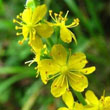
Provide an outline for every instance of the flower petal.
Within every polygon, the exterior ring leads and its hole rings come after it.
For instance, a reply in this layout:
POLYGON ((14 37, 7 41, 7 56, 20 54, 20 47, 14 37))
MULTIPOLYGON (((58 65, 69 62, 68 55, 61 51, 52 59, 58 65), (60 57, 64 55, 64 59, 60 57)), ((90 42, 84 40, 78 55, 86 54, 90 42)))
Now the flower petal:
POLYGON ((98 99, 94 93, 90 90, 88 90, 85 95, 87 103, 90 105, 98 105, 99 102, 98 99))
POLYGON ((35 24, 41 20, 45 15, 47 11, 47 8, 45 4, 38 6, 34 9, 32 17, 32 23, 35 24))
POLYGON ((36 26, 36 30, 38 34, 42 37, 43 37, 47 38, 51 36, 53 32, 53 28, 47 24, 40 24, 36 26))
POLYGON ((69 68, 74 70, 78 70, 83 68, 83 66, 84 68, 87 63, 86 57, 84 53, 78 52, 80 53, 76 53, 71 56, 70 57, 68 62, 69 64, 69 68))
POLYGON ((67 53, 64 47, 60 44, 57 44, 53 46, 51 51, 51 55, 55 62, 60 65, 65 65, 66 63, 67 57, 67 53))
POLYGON ((54 97, 59 97, 64 94, 67 88, 68 84, 67 79, 65 75, 60 75, 60 76, 56 78, 53 82, 51 86, 51 92, 54 97))
POLYGON ((75 110, 84 110, 84 109, 83 105, 76 102, 75 103, 75 108, 74 106, 75 110))
POLYGON ((77 45, 77 41, 75 36, 74 33, 69 30, 73 39, 74 39, 74 40, 77 45))
POLYGON ((35 36, 35 39, 30 42, 31 47, 32 47, 35 52, 36 53, 43 48, 43 43, 40 37, 39 36, 35 36))
POLYGON ((88 81, 86 77, 82 74, 77 72, 78 73, 74 73, 70 72, 72 73, 68 73, 68 79, 71 87, 75 90, 79 92, 83 92, 85 88, 89 87, 88 86, 88 81))
POLYGON ((23 25, 22 29, 22 33, 24 37, 25 41, 27 39, 29 32, 29 28, 26 27, 28 26, 23 25))
POLYGON ((95 70, 96 69, 95 66, 90 67, 86 68, 85 68, 79 71, 82 73, 86 75, 93 73, 95 70))
POLYGON ((70 43, 72 40, 71 32, 67 29, 65 25, 62 25, 60 28, 60 34, 61 40, 67 43, 70 43))
POLYGON ((65 107, 62 107, 57 110, 69 110, 69 109, 65 107))
MULTIPOLYGON (((47 84, 48 80, 48 75, 43 72, 40 72, 41 79, 44 84, 47 84)), ((38 69, 39 71, 39 68, 38 69)))
POLYGON ((67 90, 66 91, 63 95, 62 98, 65 103, 68 107, 69 108, 73 108, 74 100, 73 96, 71 92, 72 91, 67 90))
POLYGON ((104 110, 110 110, 110 96, 106 96, 108 97, 105 97, 104 106, 104 110))
POLYGON ((29 24, 31 21, 32 13, 32 9, 31 8, 27 8, 23 11, 22 15, 22 19, 24 23, 29 24))
POLYGON ((60 70, 59 71, 59 66, 51 59, 45 59, 40 61, 40 65, 39 69, 41 73, 44 73, 48 75, 53 75, 59 72, 60 70))

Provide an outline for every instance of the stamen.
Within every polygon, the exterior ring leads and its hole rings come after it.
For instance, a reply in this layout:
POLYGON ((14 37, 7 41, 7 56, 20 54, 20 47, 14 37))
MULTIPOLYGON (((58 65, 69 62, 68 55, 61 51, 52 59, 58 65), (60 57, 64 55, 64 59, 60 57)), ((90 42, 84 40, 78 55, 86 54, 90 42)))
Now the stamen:
POLYGON ((58 18, 57 19, 58 15, 57 13, 54 13, 55 19, 57 22, 58 18))
POLYGON ((17 20, 13 19, 13 23, 16 23, 16 21, 17 20))
POLYGON ((22 33, 18 33, 18 31, 16 34, 17 36, 22 35, 22 33))
POLYGON ((15 28, 16 30, 21 29, 23 28, 21 27, 15 26, 15 28))
POLYGON ((23 25, 23 24, 15 19, 13 19, 13 23, 18 23, 19 25, 23 25))
POLYGON ((36 60, 31 60, 24 63, 27 64, 29 63, 28 67, 29 66, 31 66, 35 61, 36 60))
POLYGON ((38 71, 36 77, 37 79, 40 73, 38 71))
POLYGON ((73 23, 65 27, 70 28, 75 27, 79 25, 79 19, 77 18, 73 20, 73 23))
POLYGON ((56 22, 55 18, 52 16, 52 10, 49 10, 49 14, 50 16, 53 20, 54 21, 56 22))
POLYGON ((65 18, 66 21, 67 19, 67 15, 68 17, 69 10, 67 10, 66 14, 64 18, 65 18))
POLYGON ((22 20, 21 16, 19 15, 17 15, 16 18, 22 20))
POLYGON ((58 73, 54 75, 51 77, 47 79, 50 80, 60 75, 62 73, 58 73))
POLYGON ((22 13, 18 14, 21 16, 22 16, 22 13))
POLYGON ((60 10, 59 16, 62 16, 63 12, 61 11, 60 10))
POLYGON ((49 10, 49 14, 51 15, 53 11, 51 10, 49 10))

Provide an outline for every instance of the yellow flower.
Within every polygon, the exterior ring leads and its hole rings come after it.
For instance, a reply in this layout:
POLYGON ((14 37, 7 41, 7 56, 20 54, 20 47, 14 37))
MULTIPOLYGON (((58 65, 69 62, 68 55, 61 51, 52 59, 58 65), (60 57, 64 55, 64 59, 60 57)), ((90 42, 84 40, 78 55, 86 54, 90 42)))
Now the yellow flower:
POLYGON ((47 23, 50 24, 52 26, 59 26, 60 28, 60 34, 61 40, 67 43, 70 43, 72 41, 72 37, 74 39, 77 44, 76 38, 74 34, 75 33, 73 33, 67 28, 72 28, 78 26, 79 24, 79 19, 78 18, 73 20, 73 21, 70 25, 66 25, 67 17, 69 11, 68 10, 64 18, 62 15, 64 13, 60 12, 59 14, 55 13, 54 14, 54 18, 52 15, 52 10, 50 10, 49 13, 51 17, 55 23, 47 23))
POLYGON ((17 19, 19 20, 15 20, 14 18, 13 22, 16 23, 17 23, 21 26, 20 27, 16 26, 15 28, 16 30, 21 29, 22 31, 21 33, 17 33, 17 35, 22 35, 25 37, 20 41, 19 42, 21 45, 26 39, 27 41, 28 35, 29 37, 29 43, 33 40, 35 39, 35 35, 37 34, 43 37, 47 37, 45 38, 51 37, 49 36, 53 33, 53 29, 49 26, 46 24, 42 24, 38 22, 41 20, 42 20, 46 13, 47 9, 46 5, 39 5, 41 6, 37 6, 33 11, 31 8, 27 8, 23 11, 24 12, 19 14, 21 15, 17 15, 17 19))
MULTIPOLYGON (((39 66, 40 66, 40 62, 42 61, 40 59, 42 49, 46 49, 46 46, 45 45, 43 45, 43 43, 40 37, 39 36, 35 36, 35 39, 30 42, 30 45, 32 47, 32 50, 35 55, 35 58, 32 60, 25 62, 25 64, 29 63, 29 67, 31 64, 35 62, 37 63, 37 67, 35 68, 37 70, 37 75, 36 75, 37 78, 39 75, 40 74, 42 80, 44 83, 47 83, 47 81, 46 80, 48 80, 46 79, 47 78, 47 75, 46 74, 39 73, 39 66), (44 80, 45 79, 45 80, 44 80)), ((44 51, 45 52, 45 51, 44 51)), ((44 53, 45 54, 45 53, 44 53)))
POLYGON ((67 107, 62 107, 57 110, 83 110, 83 105, 76 102, 74 102, 74 98, 73 98, 71 91, 68 90, 66 90, 66 92, 62 95, 62 98, 64 102, 67 105, 67 107), (68 107, 68 108, 67 108, 68 107))
POLYGON ((110 96, 104 97, 104 94, 98 101, 98 99, 94 93, 95 92, 93 92, 90 90, 88 90, 85 95, 86 97, 87 107, 86 105, 85 110, 110 110, 110 96))
POLYGON ((67 53, 65 49, 61 44, 57 44, 52 47, 51 53, 52 59, 45 59, 41 60, 41 66, 39 67, 40 73, 48 75, 46 80, 53 79, 51 78, 57 77, 53 82, 51 88, 51 94, 52 92, 53 96, 58 97, 64 94, 67 88, 69 88, 69 84, 75 90, 79 92, 80 92, 84 91, 85 87, 86 89, 88 85, 88 81, 87 78, 83 75, 87 75, 95 71, 95 67, 94 66, 92 67, 84 68, 87 63, 87 62, 85 54, 81 53, 76 53, 72 55, 70 54, 68 58, 67 53))

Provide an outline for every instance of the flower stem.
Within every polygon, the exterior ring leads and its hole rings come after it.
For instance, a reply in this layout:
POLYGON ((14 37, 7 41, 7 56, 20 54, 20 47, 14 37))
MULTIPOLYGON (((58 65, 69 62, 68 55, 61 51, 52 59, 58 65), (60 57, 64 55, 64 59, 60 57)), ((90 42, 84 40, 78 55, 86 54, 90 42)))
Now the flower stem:
POLYGON ((87 104, 83 96, 80 92, 74 91, 75 94, 80 102, 84 105, 86 105, 87 104))

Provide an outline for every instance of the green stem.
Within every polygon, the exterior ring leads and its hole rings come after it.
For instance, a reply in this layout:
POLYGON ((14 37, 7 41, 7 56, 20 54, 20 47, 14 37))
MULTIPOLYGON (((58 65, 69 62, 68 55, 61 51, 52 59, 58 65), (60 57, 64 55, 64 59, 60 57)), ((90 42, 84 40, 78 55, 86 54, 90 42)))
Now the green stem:
POLYGON ((86 102, 83 96, 80 92, 74 91, 75 94, 80 102, 84 105, 86 105, 86 102))

